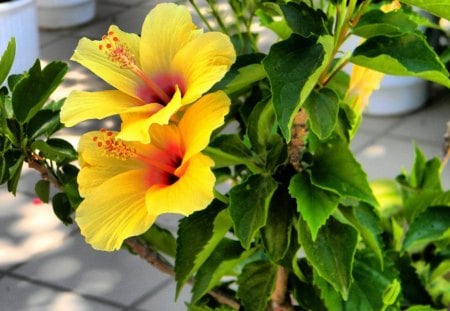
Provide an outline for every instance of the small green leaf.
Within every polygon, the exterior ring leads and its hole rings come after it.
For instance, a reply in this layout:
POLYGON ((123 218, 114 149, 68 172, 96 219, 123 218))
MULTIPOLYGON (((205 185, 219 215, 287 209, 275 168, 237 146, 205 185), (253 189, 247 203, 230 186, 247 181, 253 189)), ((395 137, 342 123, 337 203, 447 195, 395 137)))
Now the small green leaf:
POLYGON ((71 205, 68 198, 66 194, 62 192, 55 194, 52 199, 52 203, 54 212, 57 217, 66 225, 71 224, 73 221, 71 216, 73 211, 71 207, 71 205))
POLYGON ((296 33, 304 37, 309 37, 312 35, 319 36, 324 35, 328 33, 327 28, 327 17, 322 10, 315 10, 303 2, 299 3, 293 2, 287 2, 287 4, 281 4, 280 7, 283 13, 288 24, 294 33, 296 33))
POLYGON ((291 134, 290 129, 295 115, 317 83, 320 75, 323 69, 327 64, 333 48, 333 38, 329 36, 305 38, 297 34, 292 34, 288 39, 277 43, 272 46, 267 56, 263 61, 264 67, 268 75, 271 86, 273 97, 273 103, 278 124, 286 140, 290 141, 291 134))
POLYGON ((299 219, 299 240, 311 265, 313 266, 320 276, 333 286, 335 290, 339 292, 345 301, 348 297, 352 278, 353 262, 358 240, 358 235, 356 230, 350 226, 341 223, 330 217, 326 224, 320 228, 315 241, 313 241, 311 233, 306 223, 303 219, 299 219))
POLYGON ((51 138, 46 141, 38 140, 32 143, 31 148, 40 150, 45 157, 52 160, 59 162, 70 162, 76 160, 78 155, 77 152, 70 143, 62 139, 56 138, 51 138))
POLYGON ((16 193, 22 170, 23 163, 25 159, 24 155, 20 154, 21 153, 11 150, 8 151, 5 154, 6 163, 8 171, 8 175, 7 187, 8 191, 15 195, 16 193))
POLYGON ((234 227, 236 236, 241 242, 244 248, 248 249, 255 235, 266 223, 269 205, 273 195, 277 187, 277 182, 273 180, 270 176, 256 175, 252 175, 247 180, 231 189, 230 194, 230 204, 229 208, 230 214, 234 227))
POLYGON ((388 12, 386 13, 380 10, 370 10, 365 14, 363 15, 357 25, 352 30, 355 35, 365 38, 367 38, 379 35, 396 35, 408 32, 414 32, 418 25, 413 21, 401 10, 388 12))
POLYGON ((446 206, 437 206, 433 207, 430 207, 416 217, 414 221, 410 225, 405 237, 403 244, 404 249, 410 252, 420 251, 429 243, 437 242, 442 239, 450 237, 450 207, 446 206))
POLYGON ((229 134, 225 135, 221 135, 216 137, 203 152, 205 154, 211 157, 214 161, 216 168, 225 167, 233 165, 243 164, 247 166, 250 170, 254 171, 254 170, 258 171, 259 170, 255 164, 252 153, 248 147, 244 144, 237 134, 229 134))
POLYGON ((310 129, 322 140, 330 136, 334 129, 336 127, 339 109, 339 98, 333 90, 326 88, 322 88, 316 92, 316 90, 312 91, 304 103, 304 107, 308 114, 310 125, 310 129))
POLYGON ((257 103, 256 105, 250 114, 248 119, 247 134, 253 148, 258 154, 262 154, 266 152, 268 143, 270 138, 273 133, 272 129, 275 121, 275 115, 273 106, 271 100, 266 99, 257 103))
POLYGON ((179 226, 177 234, 177 246, 175 262, 175 269, 177 285, 177 296, 184 285, 189 279, 207 259, 231 227, 231 221, 227 210, 223 204, 215 200, 207 209, 193 213, 192 215, 181 220, 179 226))
POLYGON ((39 198, 42 202, 47 203, 49 202, 50 189, 50 185, 49 181, 44 180, 40 180, 36 183, 35 188, 35 192, 39 198))
POLYGON ((12 102, 15 115, 18 121, 22 123, 26 122, 38 112, 52 93, 60 84, 67 70, 67 64, 60 62, 53 62, 49 64, 42 70, 41 69, 40 61, 38 59, 36 62, 26 75, 18 81, 13 90, 12 95, 12 102))
POLYGON ((30 120, 27 125, 27 134, 31 139, 35 139, 41 136, 45 136, 48 137, 61 127, 59 111, 41 110, 36 113, 30 120))
POLYGON ((446 20, 450 20, 450 3, 446 0, 401 0, 401 2, 418 7, 433 14, 448 19, 446 20))
POLYGON ((450 88, 449 74, 439 57, 429 45, 423 35, 415 33, 405 33, 400 35, 390 36, 377 36, 369 38, 355 49, 350 61, 358 65, 370 68, 390 75, 411 76, 417 77, 444 85, 450 88))
POLYGON ((142 238, 153 247, 162 252, 172 257, 176 257, 176 240, 171 232, 161 227, 154 223, 145 233, 140 236, 142 238))
POLYGON ((410 307, 407 309, 404 310, 406 311, 445 311, 442 309, 436 309, 430 306, 426 305, 418 305, 410 307))
POLYGON ((247 89, 256 82, 266 78, 266 72, 261 64, 252 64, 245 66, 238 69, 238 74, 234 78, 234 79, 227 84, 224 90, 229 95, 237 93, 243 90, 247 89))
POLYGON ((310 229, 312 240, 315 241, 319 230, 326 222, 329 217, 339 204, 339 196, 331 192, 317 187, 312 184, 308 175, 304 173, 301 173, 294 176, 291 180, 289 187, 289 192, 293 198, 297 199, 297 208, 310 229))
POLYGON ((16 48, 15 38, 13 36, 8 43, 8 44, 0 59, 0 85, 4 84, 3 83, 7 77, 12 67, 14 60, 16 48))
POLYGON ((192 303, 196 302, 205 295, 213 288, 218 285, 222 277, 231 274, 232 270, 242 259, 247 257, 250 253, 250 252, 245 253, 239 242, 224 238, 199 269, 195 276, 194 285, 192 289, 192 303))
POLYGON ((354 157, 347 144, 340 140, 333 140, 326 143, 320 144, 316 149, 311 170, 311 178, 312 184, 318 187, 335 193, 345 198, 346 197, 363 201, 377 207, 378 204, 367 181, 367 176, 360 165, 354 157))
POLYGON ((263 241, 266 252, 273 262, 279 262, 286 254, 290 245, 291 235, 293 223, 293 212, 295 209, 295 202, 289 195, 285 189, 278 188, 275 192, 270 203, 266 225, 261 230, 262 241, 263 241))
POLYGON ((241 300, 245 310, 260 311, 266 310, 267 304, 273 291, 275 284, 277 269, 276 271, 276 266, 267 261, 256 261, 246 265, 243 270, 238 279, 238 284, 239 286, 237 294, 241 300))
POLYGON ((381 239, 381 234, 382 232, 380 224, 380 220, 378 216, 375 212, 373 207, 367 204, 362 203, 358 206, 354 207, 348 207, 340 206, 340 210, 348 221, 357 229, 360 234, 369 248, 371 248, 377 256, 381 269, 383 266, 383 243, 381 239))

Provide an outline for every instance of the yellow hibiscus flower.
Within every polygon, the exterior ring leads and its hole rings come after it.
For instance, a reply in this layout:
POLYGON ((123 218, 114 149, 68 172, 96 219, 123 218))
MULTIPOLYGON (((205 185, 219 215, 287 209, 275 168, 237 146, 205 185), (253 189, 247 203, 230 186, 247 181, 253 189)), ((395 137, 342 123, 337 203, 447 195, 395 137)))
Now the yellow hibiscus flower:
POLYGON ((186 7, 170 3, 164 3, 156 6, 147 16, 143 24, 141 36, 124 32, 114 25, 110 27, 107 34, 99 41, 93 41, 86 38, 81 39, 71 59, 89 69, 116 89, 97 92, 72 91, 61 111, 61 120, 68 127, 88 119, 100 119, 113 115, 120 114, 123 122, 121 131, 117 138, 148 143, 150 138, 148 130, 151 124, 167 124, 172 115, 178 111, 180 107, 191 103, 198 99, 222 78, 236 58, 235 51, 228 37, 222 33, 214 32, 203 33, 202 30, 196 28, 186 7))
POLYGON ((80 195, 85 198, 77 209, 75 219, 84 237, 95 249, 109 251, 119 249, 125 239, 145 232, 154 222, 159 215, 165 213, 174 213, 186 215, 205 208, 213 199, 213 189, 216 179, 210 168, 214 165, 212 160, 200 152, 208 145, 212 131, 224 123, 224 116, 228 113, 230 102, 226 94, 220 91, 205 96, 189 107, 177 124, 172 123, 164 125, 155 124, 151 126, 151 143, 127 142, 117 138, 116 133, 104 130, 86 133, 81 137, 79 145, 79 160, 81 168, 78 178, 80 195))
POLYGON ((353 65, 350 77, 350 81, 349 88, 347 94, 347 98, 352 108, 356 115, 360 115, 368 104, 369 103, 369 99, 373 92, 379 88, 384 75, 383 73, 364 67, 356 65, 353 65))

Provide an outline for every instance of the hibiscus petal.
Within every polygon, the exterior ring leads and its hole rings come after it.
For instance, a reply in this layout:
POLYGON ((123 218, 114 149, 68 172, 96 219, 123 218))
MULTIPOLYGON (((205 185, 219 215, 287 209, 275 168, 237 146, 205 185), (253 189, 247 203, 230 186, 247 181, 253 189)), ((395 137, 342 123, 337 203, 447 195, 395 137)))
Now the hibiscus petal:
POLYGON ((140 107, 143 103, 139 100, 116 90, 112 90, 108 91, 90 92, 76 91, 72 91, 66 100, 61 110, 61 122, 68 126, 68 127, 73 126, 80 122, 91 119, 102 119, 109 116, 119 114, 133 107, 140 107))
MULTIPOLYGON (((100 50, 99 46, 106 44, 102 41, 93 41, 83 37, 79 42, 77 47, 71 59, 79 63, 90 70, 103 80, 117 89, 129 95, 137 98, 137 91, 143 83, 131 70, 125 69, 118 63, 111 60, 104 48, 100 50)), ((139 43, 140 39, 137 35, 128 33, 121 31, 118 27, 113 25, 109 28, 109 32, 113 32, 116 37, 129 49, 129 53, 134 55, 138 67, 139 65, 139 43)))
POLYGON ((186 91, 183 97, 183 104, 189 104, 196 100, 222 78, 236 59, 235 51, 231 42, 227 36, 221 33, 215 32, 209 32, 197 37, 196 39, 190 42, 177 53, 172 64, 172 71, 178 73, 185 78, 186 87, 186 91))
POLYGON ((184 150, 184 155, 183 162, 187 161, 190 157, 206 148, 210 140, 211 133, 223 124, 224 124, 224 116, 228 113, 230 105, 230 100, 225 93, 221 91, 217 91, 217 92, 205 95, 199 100, 187 109, 180 122, 179 123, 179 128, 184 150))
POLYGON ((145 192, 147 189, 143 181, 145 177, 145 171, 133 170, 116 176, 108 180, 89 194, 79 206, 76 211, 75 220, 80 228, 82 234, 88 243, 98 250, 111 251, 119 249, 126 238, 144 233, 155 222, 156 216, 148 213, 145 207, 145 192))
POLYGON ((143 71, 148 75, 152 76, 162 73, 168 74, 172 60, 175 54, 188 42, 198 35, 201 31, 197 30, 186 7, 177 5, 172 3, 163 3, 157 5, 154 9, 150 11, 144 21, 141 36, 141 63, 143 71))
POLYGON ((214 165, 213 161, 208 157, 202 154, 197 154, 190 159, 181 169, 183 173, 176 182, 169 186, 163 185, 156 185, 151 187, 146 194, 146 204, 148 212, 155 215, 166 213, 178 213, 186 216, 196 211, 206 208, 214 198, 213 189, 215 181, 215 177, 210 168, 214 165))
MULTIPOLYGON (((104 133, 97 131, 82 134, 78 145, 79 161, 81 168, 78 177, 79 191, 81 196, 84 197, 88 195, 90 191, 104 183, 107 180, 126 171, 143 167, 141 162, 132 158, 126 160, 128 161, 111 156, 103 149, 98 146, 99 139, 104 133), (94 137, 98 137, 96 141, 94 141, 94 137)), ((135 148, 135 144, 129 144, 130 148, 135 148)))
POLYGON ((170 102, 161 109, 154 113, 149 111, 145 113, 139 112, 134 114, 133 109, 121 114, 122 124, 121 130, 117 137, 123 140, 130 141, 138 141, 142 143, 150 143, 150 138, 149 129, 152 124, 162 124, 160 125, 168 124, 171 117, 178 111, 181 106, 181 92, 177 89, 170 102))

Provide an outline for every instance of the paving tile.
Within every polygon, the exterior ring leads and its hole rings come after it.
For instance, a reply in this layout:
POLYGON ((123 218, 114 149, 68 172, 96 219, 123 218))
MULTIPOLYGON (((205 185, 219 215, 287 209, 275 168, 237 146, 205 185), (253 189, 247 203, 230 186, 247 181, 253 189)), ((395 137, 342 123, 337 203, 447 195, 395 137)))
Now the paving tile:
POLYGON ((18 193, 15 198, 12 194, 9 194, 3 185, 0 189, 0 200, 1 204, 0 213, 0 269, 7 269, 15 265, 40 256, 44 253, 50 253, 63 244, 65 239, 74 229, 61 224, 54 214, 51 206, 47 204, 39 204, 33 203, 33 197, 18 193))
POLYGON ((450 91, 446 96, 418 112, 405 117, 392 131, 393 134, 415 139, 421 139, 435 142, 439 144, 443 142, 443 136, 447 129, 446 124, 450 119, 450 91))
POLYGON ((357 152, 361 150, 372 141, 377 138, 376 136, 370 133, 359 131, 355 136, 351 142, 351 149, 353 152, 357 152))
POLYGON ((145 18, 148 13, 148 10, 140 8, 135 8, 124 11, 123 13, 117 15, 115 19, 116 24, 124 31, 132 33, 140 34, 141 32, 143 22, 145 18))
POLYGON ((379 116, 363 115, 363 119, 359 130, 362 132, 371 133, 375 134, 380 135, 384 134, 397 125, 405 116, 379 116))
POLYGON ((160 291, 145 301, 136 306, 138 310, 162 310, 164 309, 172 311, 183 311, 188 310, 185 303, 190 301, 191 297, 190 290, 191 289, 190 285, 186 285, 183 289, 178 298, 176 302, 175 301, 176 285, 173 281, 166 286, 160 289, 160 291))
POLYGON ((75 292, 98 297, 124 305, 129 305, 151 291, 158 287, 160 283, 170 278, 161 273, 137 256, 132 255, 125 250, 110 253, 97 251, 88 246, 79 234, 75 234, 55 251, 47 256, 41 256, 38 260, 33 260, 16 269, 13 273, 35 280, 40 280, 64 288, 71 289, 75 292))
MULTIPOLYGON (((356 154, 356 157, 367 173, 370 180, 381 178, 394 178, 404 169, 410 170, 414 161, 414 149, 412 141, 403 139, 383 137, 372 143, 356 154)), ((440 157, 441 151, 439 145, 423 144, 418 143, 418 145, 428 159, 435 156, 440 157)), ((450 186, 450 167, 446 167, 442 175, 443 183, 444 187, 448 189, 450 186)))
POLYGON ((78 311, 110 311, 120 310, 112 305, 103 304, 99 302, 87 299, 74 293, 56 290, 52 288, 32 283, 25 280, 18 279, 11 277, 5 277, 0 280, 0 293, 1 309, 7 311, 59 311, 63 310, 78 311))
POLYGON ((95 23, 84 26, 79 28, 70 35, 75 38, 79 39, 83 37, 86 37, 92 40, 100 40, 103 35, 106 34, 110 25, 115 24, 113 16, 104 19, 95 23))

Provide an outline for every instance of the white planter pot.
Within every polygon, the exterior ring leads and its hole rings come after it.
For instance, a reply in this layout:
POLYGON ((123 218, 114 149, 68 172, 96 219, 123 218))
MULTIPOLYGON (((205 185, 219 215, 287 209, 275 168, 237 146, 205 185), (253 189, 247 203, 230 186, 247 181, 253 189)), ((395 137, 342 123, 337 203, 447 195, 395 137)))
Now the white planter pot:
POLYGON ((378 116, 399 115, 408 113, 416 110, 424 105, 428 96, 428 90, 427 81, 418 78, 412 77, 385 76, 381 82, 380 89, 373 92, 369 100, 369 103, 364 112, 364 114, 378 116))
POLYGON ((86 23, 93 19, 96 11, 96 0, 37 0, 38 12, 39 27, 46 29, 68 28, 86 23))
POLYGON ((0 53, 3 53, 11 37, 14 36, 16 41, 16 57, 12 68, 11 73, 21 73, 29 69, 39 56, 39 35, 37 21, 37 12, 35 0, 16 0, 10 2, 0 3, 0 53))

